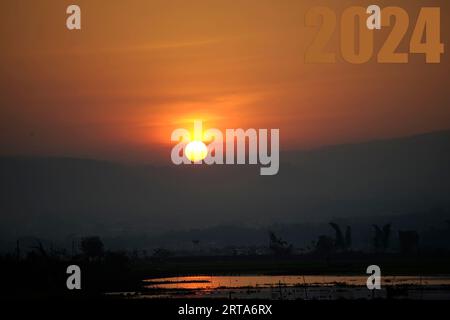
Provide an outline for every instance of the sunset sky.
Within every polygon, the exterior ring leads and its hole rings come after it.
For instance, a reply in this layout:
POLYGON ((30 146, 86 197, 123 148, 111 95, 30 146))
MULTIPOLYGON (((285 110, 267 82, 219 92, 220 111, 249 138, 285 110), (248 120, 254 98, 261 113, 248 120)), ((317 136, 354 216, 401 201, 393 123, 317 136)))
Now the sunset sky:
MULTIPOLYGON (((193 119, 203 119, 205 127, 228 128, 280 128, 281 150, 314 148, 327 145, 401 136, 450 128, 450 70, 449 57, 450 1, 376 1, 382 7, 386 4, 403 6, 410 14, 410 28, 398 50, 405 52, 409 47, 409 40, 420 6, 441 6, 441 40, 446 46, 440 64, 425 64, 423 54, 409 54, 410 64, 377 64, 375 58, 382 39, 388 35, 389 27, 377 32, 373 58, 368 64, 352 65, 339 59, 336 64, 304 64, 304 55, 317 30, 304 26, 304 17, 308 8, 319 5, 328 5, 338 12, 351 5, 369 6, 374 1, 231 1, 227 0, 199 1, 102 0, 46 1, 17 0, 4 2, 0 9, 0 155, 72 156, 134 162, 170 163, 171 131, 179 127, 191 128, 193 119), (66 8, 71 3, 80 5, 82 12, 82 31, 70 31, 65 28, 66 8)), ((337 41, 339 35, 337 31, 330 49, 339 53, 337 41)))

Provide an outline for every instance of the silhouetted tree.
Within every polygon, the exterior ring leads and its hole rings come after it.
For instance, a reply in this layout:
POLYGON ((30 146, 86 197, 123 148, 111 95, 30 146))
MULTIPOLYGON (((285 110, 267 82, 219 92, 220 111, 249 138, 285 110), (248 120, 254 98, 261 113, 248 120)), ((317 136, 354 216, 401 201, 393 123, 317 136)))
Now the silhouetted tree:
POLYGON ((37 244, 36 246, 32 246, 31 248, 36 250, 42 257, 46 258, 50 257, 49 256, 42 243, 39 239, 37 239, 35 240, 37 244))
POLYGON ((103 243, 100 238, 96 236, 91 236, 93 237, 87 237, 82 239, 81 241, 80 248, 82 252, 87 258, 92 259, 99 258, 103 256, 104 251, 104 247, 103 243))
POLYGON ((335 233, 335 236, 334 245, 336 249, 343 249, 345 246, 344 237, 339 225, 335 223, 331 222, 330 221, 330 226, 334 229, 335 233))
POLYGON ((351 239, 351 230, 350 225, 346 227, 345 237, 343 234, 339 225, 331 221, 330 226, 334 229, 335 233, 335 238, 334 243, 335 249, 345 251, 351 247, 352 240, 351 239))
POLYGON ((273 231, 269 231, 269 247, 272 252, 276 255, 288 255, 292 253, 293 248, 292 244, 288 245, 288 243, 275 235, 273 231))
POLYGON ((373 225, 375 232, 374 243, 374 247, 376 252, 384 252, 388 249, 389 245, 391 230, 391 225, 389 224, 385 224, 382 229, 377 225, 373 225))
POLYGON ((400 252, 404 253, 408 253, 417 252, 419 247, 419 236, 417 232, 418 231, 399 231, 400 252))

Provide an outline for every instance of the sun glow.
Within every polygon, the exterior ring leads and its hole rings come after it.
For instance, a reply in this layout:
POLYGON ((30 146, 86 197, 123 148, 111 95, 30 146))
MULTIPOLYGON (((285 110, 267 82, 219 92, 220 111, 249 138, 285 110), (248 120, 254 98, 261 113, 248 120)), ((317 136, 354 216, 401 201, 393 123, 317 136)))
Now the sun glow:
POLYGON ((206 158, 207 154, 207 148, 205 144, 201 141, 195 140, 186 145, 185 150, 185 154, 188 159, 193 162, 197 162, 202 160, 206 158))

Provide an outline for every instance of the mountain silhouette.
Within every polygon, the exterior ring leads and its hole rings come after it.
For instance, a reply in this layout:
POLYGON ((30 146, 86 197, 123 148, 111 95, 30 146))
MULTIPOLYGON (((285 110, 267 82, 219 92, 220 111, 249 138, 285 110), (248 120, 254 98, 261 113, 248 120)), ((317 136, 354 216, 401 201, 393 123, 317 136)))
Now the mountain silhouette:
POLYGON ((259 166, 168 166, 164 167, 144 166, 131 166, 103 161, 68 158, 0 157, 0 233, 4 239, 25 235, 36 235, 48 237, 63 237, 69 234, 95 234, 111 236, 146 232, 157 233, 185 228, 202 228, 222 224, 234 224, 258 226, 276 223, 293 223, 322 221, 326 219, 353 216, 361 217, 396 213, 421 212, 435 207, 450 208, 450 130, 409 137, 326 147, 315 150, 282 152, 280 170, 277 176, 259 176, 259 166))

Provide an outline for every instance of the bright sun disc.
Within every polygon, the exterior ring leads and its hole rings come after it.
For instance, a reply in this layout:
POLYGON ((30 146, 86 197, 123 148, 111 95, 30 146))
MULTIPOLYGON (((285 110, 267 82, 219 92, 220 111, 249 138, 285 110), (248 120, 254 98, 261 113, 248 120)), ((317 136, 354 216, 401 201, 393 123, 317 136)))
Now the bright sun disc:
POLYGON ((207 155, 207 148, 205 144, 201 141, 193 141, 189 143, 188 143, 185 148, 185 154, 188 159, 193 162, 197 162, 203 160, 207 155))

